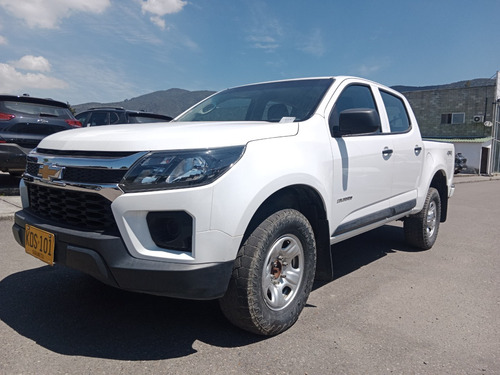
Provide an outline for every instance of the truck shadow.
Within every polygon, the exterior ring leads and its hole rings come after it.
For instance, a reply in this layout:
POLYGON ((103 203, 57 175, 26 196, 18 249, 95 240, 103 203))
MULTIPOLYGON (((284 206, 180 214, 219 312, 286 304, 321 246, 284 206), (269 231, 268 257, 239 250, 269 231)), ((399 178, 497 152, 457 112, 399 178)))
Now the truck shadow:
POLYGON ((217 301, 189 301, 122 291, 105 285, 84 274, 57 265, 53 267, 48 266, 21 272, 8 276, 0 282, 0 319, 14 330, 45 348, 61 354, 123 360, 155 360, 181 357, 196 353, 193 345, 197 340, 221 347, 233 347, 244 346, 263 339, 241 331, 229 324, 220 312, 217 301))
MULTIPOLYGON (((217 301, 190 301, 126 292, 106 286, 86 275, 57 265, 53 267, 48 266, 16 273, 4 278, 0 283, 0 319, 18 333, 47 349, 60 354, 123 360, 155 360, 181 357, 196 353, 196 342, 200 341, 211 345, 234 348, 248 345, 267 339, 238 330, 226 321, 219 309, 217 301)), ((400 228, 387 226, 334 246, 334 255, 336 279, 346 275, 395 251, 405 251, 400 228)))
POLYGON ((388 254, 398 251, 405 252, 418 252, 406 244, 402 227, 402 223, 392 223, 355 237, 332 246, 331 250, 333 255, 334 271, 334 278, 337 279, 346 275, 364 266, 384 257, 388 254))

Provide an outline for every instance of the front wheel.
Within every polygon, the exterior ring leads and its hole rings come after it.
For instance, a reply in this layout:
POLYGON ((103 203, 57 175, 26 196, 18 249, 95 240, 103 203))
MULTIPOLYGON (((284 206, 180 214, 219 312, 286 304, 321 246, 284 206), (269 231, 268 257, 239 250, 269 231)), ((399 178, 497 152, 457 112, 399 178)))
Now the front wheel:
POLYGON ((291 327, 296 321, 306 303, 314 280, 316 257, 316 247, 313 230, 307 219, 298 211, 291 209, 285 209, 272 214, 256 228, 241 247, 236 258, 231 279, 226 294, 220 301, 221 310, 231 323, 245 330, 262 335, 276 335, 291 327))
POLYGON ((430 249, 434 244, 437 238, 439 228, 441 212, 441 202, 439 194, 436 189, 431 187, 428 192, 426 198, 422 211, 405 219, 404 222, 404 230, 405 238, 408 244, 419 249, 424 250, 430 249))

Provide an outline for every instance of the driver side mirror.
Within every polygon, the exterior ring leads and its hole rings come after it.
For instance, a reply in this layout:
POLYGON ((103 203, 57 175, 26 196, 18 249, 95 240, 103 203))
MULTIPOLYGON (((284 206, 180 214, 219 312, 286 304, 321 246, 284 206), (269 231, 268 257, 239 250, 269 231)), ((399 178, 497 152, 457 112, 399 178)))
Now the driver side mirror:
POLYGON ((345 135, 355 135, 375 133, 380 130, 381 125, 379 116, 377 110, 366 108, 354 108, 352 109, 348 109, 341 112, 339 118, 339 127, 334 136, 338 137, 345 135))

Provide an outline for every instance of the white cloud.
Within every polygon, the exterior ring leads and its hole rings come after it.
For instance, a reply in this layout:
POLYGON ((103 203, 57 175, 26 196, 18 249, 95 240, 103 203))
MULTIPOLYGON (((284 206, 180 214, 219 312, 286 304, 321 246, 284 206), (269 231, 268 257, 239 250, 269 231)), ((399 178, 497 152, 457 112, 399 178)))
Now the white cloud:
POLYGON ((24 20, 30 28, 41 27, 39 28, 53 29, 57 27, 61 19, 68 17, 74 12, 103 13, 110 5, 110 0, 19 0, 0 0, 0 6, 13 16, 24 20))
POLYGON ((305 38, 302 44, 299 49, 304 52, 315 56, 320 57, 325 53, 325 49, 321 32, 319 29, 315 29, 312 33, 305 38))
POLYGON ((249 30, 247 32, 248 35, 246 39, 250 44, 252 48, 261 49, 267 52, 272 52, 281 47, 283 43, 283 39, 286 35, 280 19, 272 16, 272 13, 268 5, 264 2, 253 2, 249 3, 248 16, 250 24, 249 30))
POLYGON ((276 39, 270 36, 262 35, 263 36, 252 35, 247 38, 248 41, 252 43, 252 48, 263 49, 269 51, 275 50, 275 49, 279 47, 279 44, 276 39))
POLYGON ((150 18, 151 21, 162 29, 165 29, 165 21, 162 17, 168 14, 172 14, 181 11, 183 7, 188 3, 183 0, 140 0, 142 12, 143 14, 148 13, 153 14, 150 18))
POLYGON ((150 20, 159 27, 163 30, 164 29, 165 29, 166 24, 164 19, 158 16, 154 16, 150 17, 150 20))
POLYGON ((368 58, 365 63, 358 66, 354 69, 357 75, 360 75, 364 77, 373 77, 381 71, 387 70, 391 67, 392 63, 391 59, 388 57, 378 56, 380 57, 376 57, 368 58))
POLYGON ((357 68, 358 73, 363 76, 369 76, 378 71, 382 68, 380 65, 369 65, 363 64, 357 68))
POLYGON ((351 68, 354 75, 358 75, 363 77, 375 79, 380 73, 386 71, 391 68, 392 64, 391 58, 387 56, 374 56, 370 57, 365 57, 364 60, 361 64, 352 66, 351 68))
POLYGON ((188 2, 181 0, 141 0, 141 6, 143 13, 148 12, 159 16, 163 16, 167 14, 178 13, 188 2))
POLYGON ((65 82, 56 78, 48 76, 42 73, 29 73, 25 74, 18 71, 11 65, 3 63, 0 63, 0 93, 13 93, 15 94, 28 89, 64 89, 69 85, 65 82))
POLYGON ((7 38, 3 37, 5 36, 0 35, 0 45, 5 45, 9 42, 7 42, 7 38))
POLYGON ((78 56, 65 58, 65 63, 59 69, 59 76, 71 84, 69 89, 59 92, 58 95, 64 95, 66 100, 73 104, 80 104, 86 102, 102 102, 106 103, 120 101, 126 98, 130 98, 135 93, 145 93, 141 77, 135 77, 126 71, 126 67, 124 62, 115 60, 111 57, 89 57, 85 59, 81 59, 78 56), (131 82, 135 79, 139 81, 138 86, 131 82))
POLYGON ((48 72, 51 70, 51 66, 49 62, 46 58, 40 56, 24 55, 19 61, 12 63, 13 66, 19 69, 27 70, 44 72, 48 72))

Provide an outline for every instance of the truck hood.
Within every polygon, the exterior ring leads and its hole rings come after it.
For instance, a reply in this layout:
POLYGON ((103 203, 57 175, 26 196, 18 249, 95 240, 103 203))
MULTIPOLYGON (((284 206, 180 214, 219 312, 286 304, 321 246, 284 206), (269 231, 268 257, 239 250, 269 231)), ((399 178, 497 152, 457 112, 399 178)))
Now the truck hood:
POLYGON ((241 122, 171 122, 167 123, 133 124, 103 126, 78 129, 60 132, 44 138, 38 147, 40 148, 73 151, 146 151, 215 148, 229 146, 243 145, 255 140, 296 135, 298 131, 298 123, 241 122))

